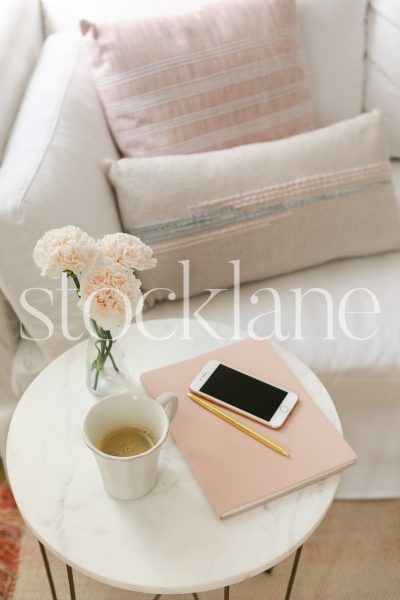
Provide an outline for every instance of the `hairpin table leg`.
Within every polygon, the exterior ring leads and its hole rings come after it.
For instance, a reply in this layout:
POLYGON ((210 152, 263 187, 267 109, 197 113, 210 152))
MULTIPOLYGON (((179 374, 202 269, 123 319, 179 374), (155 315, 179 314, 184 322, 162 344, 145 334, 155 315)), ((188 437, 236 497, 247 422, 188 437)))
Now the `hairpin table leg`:
POLYGON ((53 580, 45 548, 42 543, 39 541, 38 542, 44 564, 47 577, 51 593, 52 599, 53 600, 57 600, 57 597, 53 580))
POLYGON ((285 598, 285 600, 289 600, 291 595, 292 590, 296 574, 299 561, 303 546, 301 546, 297 549, 296 553, 292 567, 291 573, 285 598))
POLYGON ((197 594, 198 593, 193 593, 193 598, 194 596, 195 600, 200 600, 197 594))
POLYGON ((265 573, 270 575, 270 573, 271 575, 273 571, 273 567, 270 568, 265 571, 265 573))
POLYGON ((154 596, 152 600, 159 600, 161 598, 162 594, 157 594, 159 595, 154 596))
POLYGON ((230 593, 230 589, 229 586, 226 586, 224 589, 224 600, 229 600, 230 593))
POLYGON ((72 569, 68 564, 66 565, 67 571, 68 579, 70 595, 71 600, 76 600, 75 588, 74 584, 73 573, 72 569))

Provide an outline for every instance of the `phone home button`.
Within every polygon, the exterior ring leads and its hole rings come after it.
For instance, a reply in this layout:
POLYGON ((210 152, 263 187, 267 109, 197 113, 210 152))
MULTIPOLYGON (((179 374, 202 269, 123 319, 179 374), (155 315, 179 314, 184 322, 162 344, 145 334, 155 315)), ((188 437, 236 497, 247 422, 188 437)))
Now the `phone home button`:
POLYGON ((289 409, 288 408, 286 405, 282 405, 280 408, 280 411, 284 413, 287 413, 289 409))

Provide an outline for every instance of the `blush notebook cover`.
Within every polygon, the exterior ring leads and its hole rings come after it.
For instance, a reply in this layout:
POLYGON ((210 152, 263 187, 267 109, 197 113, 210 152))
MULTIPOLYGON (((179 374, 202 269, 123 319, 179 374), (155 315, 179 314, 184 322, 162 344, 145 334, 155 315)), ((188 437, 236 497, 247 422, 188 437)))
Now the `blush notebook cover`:
POLYGON ((338 472, 355 463, 357 457, 346 441, 317 406, 283 360, 269 343, 249 339, 235 343, 181 362, 143 373, 141 379, 148 394, 154 398, 166 390, 179 396, 179 407, 170 432, 218 516, 225 518, 267 502, 338 472), (290 452, 290 459, 273 451, 199 406, 187 397, 190 383, 210 359, 216 359, 232 367, 269 382, 274 385, 297 393, 300 400, 280 430, 274 430, 223 407, 219 408, 290 452))

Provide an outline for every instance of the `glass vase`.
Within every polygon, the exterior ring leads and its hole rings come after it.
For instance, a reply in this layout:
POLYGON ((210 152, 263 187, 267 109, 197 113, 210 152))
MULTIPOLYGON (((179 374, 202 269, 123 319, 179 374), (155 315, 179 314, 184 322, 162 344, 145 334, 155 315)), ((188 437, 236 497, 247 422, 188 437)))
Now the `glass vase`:
POLYGON ((114 340, 110 331, 100 327, 94 322, 92 322, 93 330, 97 335, 90 335, 88 340, 87 355, 87 388, 94 394, 101 397, 122 392, 127 390, 129 386, 129 379, 127 373, 124 353, 120 340, 114 340))

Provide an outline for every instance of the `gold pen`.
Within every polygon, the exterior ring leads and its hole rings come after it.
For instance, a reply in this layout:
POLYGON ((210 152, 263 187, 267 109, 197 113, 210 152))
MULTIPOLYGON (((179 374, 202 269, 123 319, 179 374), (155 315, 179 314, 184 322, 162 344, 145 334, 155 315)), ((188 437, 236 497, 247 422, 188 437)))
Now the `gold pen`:
POLYGON ((225 421, 271 449, 280 454, 287 457, 290 457, 290 453, 265 437, 241 423, 226 413, 220 410, 208 402, 196 395, 190 392, 187 393, 189 398, 199 405, 225 421))

